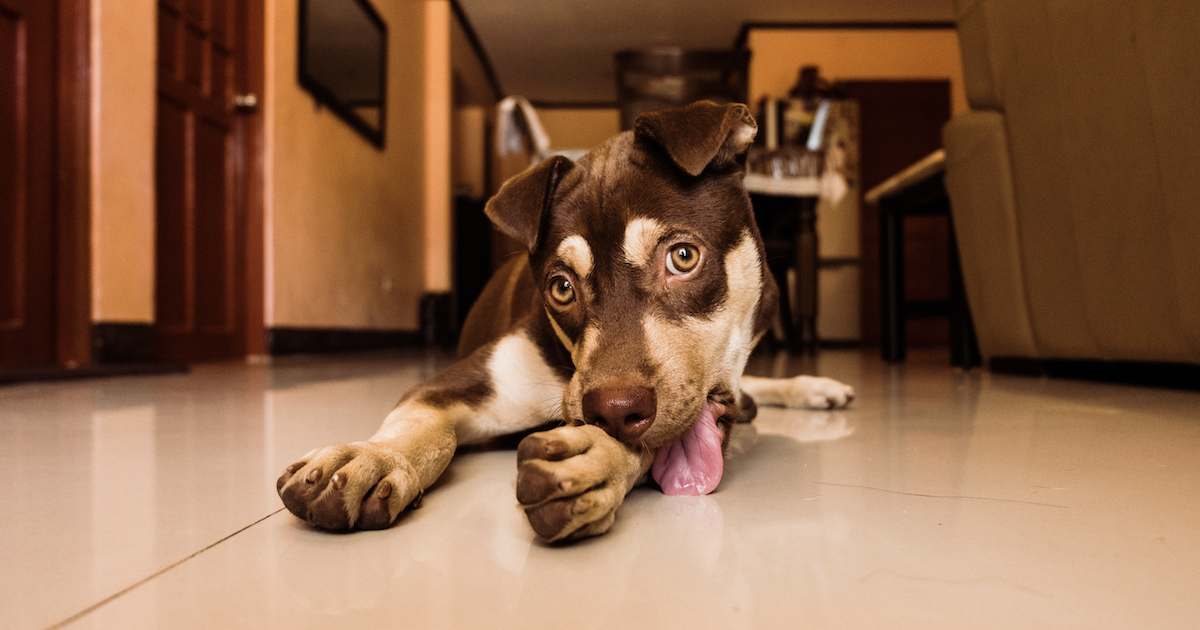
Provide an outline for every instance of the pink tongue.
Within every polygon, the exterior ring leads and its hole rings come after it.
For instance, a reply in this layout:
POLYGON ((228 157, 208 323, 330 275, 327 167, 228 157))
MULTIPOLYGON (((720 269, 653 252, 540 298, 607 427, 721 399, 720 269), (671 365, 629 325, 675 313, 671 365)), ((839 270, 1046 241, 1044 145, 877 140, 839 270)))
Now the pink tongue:
POLYGON ((716 423, 716 417, 723 412, 723 406, 710 400, 705 404, 693 428, 678 441, 660 450, 653 465, 652 476, 666 495, 677 496, 683 495, 694 496, 706 495, 716 488, 721 479, 723 468, 723 459, 721 449, 722 434, 716 423))

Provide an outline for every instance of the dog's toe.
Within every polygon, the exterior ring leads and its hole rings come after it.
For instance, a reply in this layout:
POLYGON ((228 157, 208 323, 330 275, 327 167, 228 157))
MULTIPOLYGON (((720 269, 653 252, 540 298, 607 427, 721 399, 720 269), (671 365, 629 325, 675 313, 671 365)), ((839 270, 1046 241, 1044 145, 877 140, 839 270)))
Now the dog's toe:
POLYGON ((277 485, 280 498, 290 512, 315 526, 336 531, 351 529, 379 529, 391 526, 401 511, 422 494, 414 471, 407 462, 368 443, 356 443, 352 445, 333 445, 310 454, 306 460, 290 465, 280 477, 277 485))
POLYGON ((306 462, 302 461, 289 465, 277 480, 277 492, 282 494, 284 488, 294 475, 298 471, 303 468, 306 462))
POLYGON ((622 448, 596 427, 561 427, 555 430, 528 435, 518 447, 518 471, 516 494, 534 531, 543 539, 551 542, 598 535, 608 530, 615 520, 615 514, 624 497, 624 489, 614 482, 613 449, 622 448))
POLYGON ((540 503, 554 496, 561 496, 564 491, 569 488, 569 482, 557 479, 554 473, 541 460, 534 459, 523 461, 519 463, 516 493, 518 502, 525 506, 540 503))
POLYGON ((350 516, 347 510, 346 499, 342 491, 344 487, 344 480, 335 474, 325 489, 315 500, 310 503, 310 510, 307 520, 314 525, 326 529, 337 531, 349 529, 351 522, 350 516))
POLYGON ((530 460, 560 461, 586 452, 592 443, 592 436, 578 427, 561 427, 557 430, 531 434, 522 439, 518 447, 517 457, 519 463, 530 460))
POLYGON ((547 541, 554 542, 579 539, 602 534, 608 531, 615 521, 616 509, 594 494, 585 495, 553 501, 534 508, 526 509, 526 514, 531 526, 537 535, 547 541))
POLYGON ((558 539, 566 527, 573 519, 572 500, 561 500, 525 510, 528 520, 538 537, 548 540, 558 539))
POLYGON ((793 379, 790 386, 788 407, 806 407, 812 409, 837 409, 845 406, 854 399, 855 393, 852 387, 832 379, 821 377, 800 376, 793 379))
POLYGON ((386 479, 380 481, 372 491, 363 499, 356 524, 356 528, 365 530, 384 529, 390 526, 393 521, 393 515, 390 508, 389 500, 393 491, 391 482, 386 479))

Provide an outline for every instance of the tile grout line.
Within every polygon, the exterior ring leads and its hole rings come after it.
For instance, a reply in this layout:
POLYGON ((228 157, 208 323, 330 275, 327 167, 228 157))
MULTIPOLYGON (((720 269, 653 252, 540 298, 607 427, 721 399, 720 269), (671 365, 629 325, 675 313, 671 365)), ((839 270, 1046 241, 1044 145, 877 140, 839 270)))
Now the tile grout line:
POLYGON ((839 487, 870 490, 892 494, 926 498, 956 499, 1013 503, 1058 508, 1070 508, 1067 505, 1012 499, 963 495, 940 495, 898 491, 870 486, 817 481, 818 485, 834 486, 839 487))
POLYGON ((46 628, 46 630, 58 630, 75 622, 139 587, 159 577, 205 552, 212 549, 235 536, 282 512, 286 508, 280 508, 275 511, 189 555, 121 590, 69 617, 46 628))

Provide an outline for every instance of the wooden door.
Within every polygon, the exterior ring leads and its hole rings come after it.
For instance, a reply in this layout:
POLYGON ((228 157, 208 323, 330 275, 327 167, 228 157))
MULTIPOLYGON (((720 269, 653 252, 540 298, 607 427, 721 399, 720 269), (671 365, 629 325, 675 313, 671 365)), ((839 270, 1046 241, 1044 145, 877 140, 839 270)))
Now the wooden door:
POLYGON ((237 0, 160 0, 158 7, 158 89, 156 147, 156 348, 160 360, 204 360, 242 357, 247 351, 247 274, 254 272, 247 265, 247 179, 256 160, 246 155, 255 145, 249 134, 249 125, 234 106, 235 91, 247 88, 248 61, 247 52, 248 3, 237 0))
POLYGON ((55 248, 54 244, 55 174, 55 4, 41 0, 0 0, 0 367, 22 367, 49 365, 55 363, 55 248))

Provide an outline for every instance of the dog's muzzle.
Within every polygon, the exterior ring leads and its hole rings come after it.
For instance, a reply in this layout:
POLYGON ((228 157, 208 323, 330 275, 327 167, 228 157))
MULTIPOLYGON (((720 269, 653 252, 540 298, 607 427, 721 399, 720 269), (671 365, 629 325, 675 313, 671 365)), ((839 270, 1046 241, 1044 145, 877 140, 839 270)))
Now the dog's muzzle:
POLYGON ((655 420, 657 404, 655 390, 640 386, 621 387, 598 388, 587 392, 582 398, 582 409, 585 422, 599 427, 611 436, 623 442, 629 443, 638 440, 648 430, 655 420))

